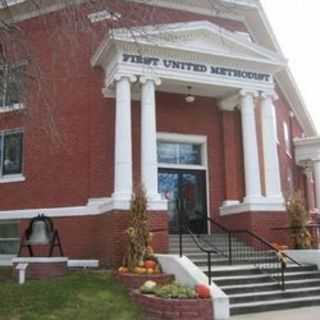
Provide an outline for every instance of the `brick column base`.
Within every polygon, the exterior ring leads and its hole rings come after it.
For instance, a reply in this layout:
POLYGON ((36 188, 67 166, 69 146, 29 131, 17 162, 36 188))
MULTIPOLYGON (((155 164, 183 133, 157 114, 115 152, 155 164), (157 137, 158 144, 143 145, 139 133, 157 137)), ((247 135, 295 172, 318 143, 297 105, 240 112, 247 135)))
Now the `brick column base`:
MULTIPOLYGON (((99 228, 99 234, 100 240, 97 242, 101 244, 105 241, 105 246, 101 246, 98 255, 102 258, 101 260, 102 264, 115 268, 120 266, 127 251, 127 237, 126 230, 128 227, 129 213, 126 211, 113 211, 112 213, 105 216, 105 228, 99 228)), ((153 234, 152 247, 156 253, 168 253, 168 216, 166 212, 149 212, 149 229, 153 234)))
POLYGON ((286 212, 246 212, 242 213, 220 217, 220 222, 224 225, 231 230, 246 230, 254 232, 258 235, 262 237, 272 243, 274 242, 281 244, 290 245, 289 237, 287 231, 281 231, 273 230, 273 228, 284 227, 288 225, 288 216, 286 212))

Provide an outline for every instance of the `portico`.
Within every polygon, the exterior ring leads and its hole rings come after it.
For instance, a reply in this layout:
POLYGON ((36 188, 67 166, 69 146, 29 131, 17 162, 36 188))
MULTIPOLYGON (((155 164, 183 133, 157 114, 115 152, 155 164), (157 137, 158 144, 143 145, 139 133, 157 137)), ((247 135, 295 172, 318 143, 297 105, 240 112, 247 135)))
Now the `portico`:
MULTIPOLYGON (((166 210, 167 203, 158 192, 158 176, 156 110, 156 91, 162 92, 186 94, 186 86, 191 86, 193 95, 209 97, 218 102, 222 111, 233 112, 238 109, 241 114, 242 142, 245 186, 245 196, 241 199, 226 198, 221 204, 220 215, 227 215, 251 211, 284 211, 284 202, 281 190, 280 172, 276 138, 274 102, 275 95, 273 75, 287 63, 274 53, 245 40, 231 32, 223 31, 209 22, 192 22, 158 27, 146 27, 135 30, 135 42, 127 30, 120 29, 112 31, 112 37, 107 37, 97 50, 91 61, 92 65, 102 67, 105 72, 105 86, 103 90, 104 95, 116 97, 115 140, 115 165, 113 202, 121 209, 127 208, 132 195, 132 141, 131 118, 131 100, 136 99, 140 100, 141 108, 141 181, 144 185, 149 199, 149 210, 166 210), (259 154, 259 143, 257 135, 256 108, 261 108, 262 154, 259 154), (153 41, 146 41, 144 37, 152 37, 153 41), (263 171, 261 167, 261 156, 263 160, 263 171)), ((208 194, 210 198, 210 188, 208 194)))

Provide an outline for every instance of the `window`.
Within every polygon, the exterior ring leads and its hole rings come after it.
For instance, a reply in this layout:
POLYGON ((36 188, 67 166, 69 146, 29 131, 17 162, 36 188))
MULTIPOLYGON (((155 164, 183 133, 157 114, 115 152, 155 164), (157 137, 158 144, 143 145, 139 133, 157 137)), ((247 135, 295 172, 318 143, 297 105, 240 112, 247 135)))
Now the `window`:
POLYGON ((290 134, 288 125, 285 121, 283 124, 283 127, 284 139, 286 151, 288 155, 291 155, 291 147, 290 134))
POLYGON ((23 133, 20 131, 11 131, 7 132, 0 132, 0 178, 9 176, 13 175, 22 174, 22 164, 23 142, 23 133))
POLYGON ((201 144, 183 143, 168 142, 162 141, 158 141, 158 162, 165 164, 172 164, 193 165, 202 165, 201 144))
POLYGON ((0 1, 0 9, 8 7, 19 4, 20 3, 22 3, 26 1, 27 0, 7 0, 4 2, 5 1, 0 1))
POLYGON ((4 65, 0 70, 0 108, 9 107, 13 107, 16 105, 21 104, 22 100, 23 86, 23 81, 24 67, 22 66, 16 67, 18 66, 14 66, 4 65))
POLYGON ((91 22, 91 23, 95 23, 106 20, 112 20, 116 21, 120 19, 121 18, 121 14, 119 13, 106 10, 103 10, 101 11, 89 14, 88 17, 91 22))
POLYGON ((9 221, 0 221, 0 255, 16 255, 18 251, 19 243, 19 235, 18 224, 17 222, 9 221))

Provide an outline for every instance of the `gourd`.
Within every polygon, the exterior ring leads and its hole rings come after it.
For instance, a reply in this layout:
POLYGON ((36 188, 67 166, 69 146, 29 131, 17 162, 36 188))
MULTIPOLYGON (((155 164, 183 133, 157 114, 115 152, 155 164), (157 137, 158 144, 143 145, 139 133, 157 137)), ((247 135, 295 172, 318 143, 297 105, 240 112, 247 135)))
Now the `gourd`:
POLYGON ((195 290, 199 297, 199 298, 206 299, 210 297, 210 290, 207 285, 202 284, 198 284, 197 286, 196 284, 195 290))
POLYGON ((154 293, 155 290, 157 286, 156 282, 152 281, 148 280, 150 281, 146 281, 140 288, 140 292, 143 293, 147 294, 154 293))

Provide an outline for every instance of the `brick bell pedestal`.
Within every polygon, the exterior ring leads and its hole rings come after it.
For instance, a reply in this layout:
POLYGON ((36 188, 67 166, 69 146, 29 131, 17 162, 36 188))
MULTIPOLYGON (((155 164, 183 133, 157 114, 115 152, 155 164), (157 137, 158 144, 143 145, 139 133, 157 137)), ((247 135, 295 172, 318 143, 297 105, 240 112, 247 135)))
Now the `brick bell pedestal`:
POLYGON ((13 259, 13 270, 15 278, 18 279, 19 277, 19 265, 25 264, 25 273, 26 279, 39 280, 55 278, 64 276, 67 269, 68 258, 64 257, 22 257, 13 259))

